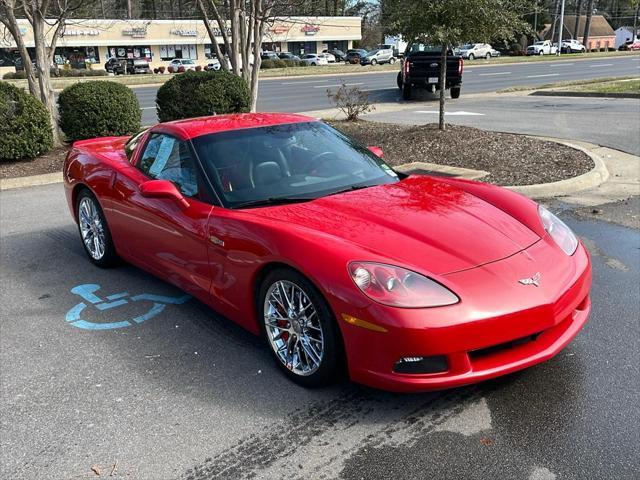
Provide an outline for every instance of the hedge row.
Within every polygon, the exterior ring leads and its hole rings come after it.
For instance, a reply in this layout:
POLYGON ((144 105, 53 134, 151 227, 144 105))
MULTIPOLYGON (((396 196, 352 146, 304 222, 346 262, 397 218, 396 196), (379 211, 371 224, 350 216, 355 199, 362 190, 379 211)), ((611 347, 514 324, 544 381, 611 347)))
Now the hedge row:
POLYGON ((28 93, 24 89, 18 88, 6 82, 0 82, 0 160, 13 160, 38 156, 45 153, 51 149, 53 141, 52 130, 49 114, 41 101, 28 93))
POLYGON ((283 68, 294 67, 305 67, 309 66, 306 62, 292 60, 286 59, 281 59, 279 60, 263 60, 261 63, 261 69, 283 68))
MULTIPOLYGON (((85 77, 106 76, 109 74, 104 70, 97 70, 75 69, 51 69, 50 73, 51 77, 85 77)), ((8 72, 3 75, 3 80, 18 79, 26 79, 26 72, 23 70, 16 72, 8 72)))

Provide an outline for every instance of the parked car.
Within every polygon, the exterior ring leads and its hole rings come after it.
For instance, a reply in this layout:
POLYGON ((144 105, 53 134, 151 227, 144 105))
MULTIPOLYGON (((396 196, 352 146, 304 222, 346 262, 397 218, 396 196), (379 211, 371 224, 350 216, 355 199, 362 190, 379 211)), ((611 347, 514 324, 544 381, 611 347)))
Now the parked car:
POLYGON ((359 64, 362 57, 366 56, 367 52, 366 50, 362 49, 351 49, 347 51, 345 62, 351 64, 359 64))
POLYGON ((459 54, 462 58, 472 60, 476 58, 484 58, 489 59, 493 56, 492 52, 498 52, 493 49, 491 45, 484 43, 475 43, 471 44, 462 45, 459 50, 459 54))
POLYGON ((360 58, 360 64, 364 66, 365 65, 372 65, 388 63, 392 64, 395 63, 396 59, 393 54, 393 49, 376 49, 369 52, 364 56, 360 58))
MULTIPOLYGON (((411 99, 413 90, 419 88, 425 88, 435 92, 440 89, 439 78, 441 59, 441 47, 416 42, 410 44, 405 52, 401 69, 397 77, 397 85, 401 89, 403 99, 407 100, 411 99)), ((447 54, 447 67, 445 88, 450 90, 451 98, 459 98, 461 92, 463 68, 464 61, 461 56, 455 55, 450 49, 447 54)))
POLYGON ((568 40, 562 40, 561 53, 582 53, 586 52, 586 48, 580 41, 573 39, 568 40))
POLYGON ((635 40, 637 41, 628 41, 623 44, 619 47, 618 48, 619 51, 633 51, 640 50, 640 40, 635 40))
POLYGON ((280 58, 276 52, 270 51, 263 51, 260 56, 262 61, 263 60, 277 60, 280 58))
POLYGON ((537 41, 527 47, 526 51, 526 55, 552 55, 557 53, 557 46, 552 44, 552 42, 548 40, 540 40, 542 41, 537 41))
POLYGON ((334 63, 336 62, 336 58, 333 54, 326 52, 324 52, 318 55, 323 56, 327 59, 328 63, 334 63))
POLYGON ((208 71, 212 70, 213 71, 217 71, 221 69, 221 65, 218 59, 212 59, 204 66, 203 70, 208 71))
POLYGON ((152 70, 147 59, 143 58, 129 59, 118 59, 114 57, 110 57, 104 65, 106 71, 115 75, 134 74, 151 74, 152 70))
POLYGON ((334 56, 336 62, 341 62, 345 61, 346 57, 346 52, 345 54, 342 50, 336 49, 330 49, 326 50, 322 50, 324 51, 321 53, 328 53, 334 56))
POLYGON ((305 54, 300 60, 305 63, 312 66, 321 65, 328 65, 328 61, 326 57, 322 54, 305 54))
POLYGON ((112 57, 105 62, 104 67, 106 71, 115 75, 123 75, 127 73, 127 63, 126 59, 120 59, 112 57))
POLYGON ((278 58, 283 60, 300 61, 300 57, 297 55, 293 54, 289 52, 281 52, 279 53, 278 54, 278 58))
MULTIPOLYGON (((587 322, 591 307, 592 266, 586 248, 566 224, 541 205, 501 187, 455 178, 397 174, 382 160, 380 148, 363 148, 320 120, 301 115, 256 113, 216 116, 162 123, 132 137, 112 137, 84 140, 73 145, 64 162, 64 189, 71 217, 78 227, 78 240, 89 261, 101 268, 116 266, 119 258, 167 281, 262 339, 275 365, 288 379, 309 388, 330 384, 345 371, 352 380, 377 388, 405 392, 451 388, 508 374, 548 360, 565 348, 587 322)), ((165 307, 163 298, 147 295, 146 305, 165 307)), ((154 352, 164 354, 172 342, 154 342, 154 352)), ((234 369, 238 359, 231 355, 217 359, 234 369)), ((115 285, 118 275, 107 270, 100 275, 115 285)), ((268 388, 286 388, 270 380, 268 388)))
POLYGON ((190 59, 173 59, 169 64, 167 69, 169 73, 178 73, 186 71, 196 71, 196 64, 194 60, 190 59))

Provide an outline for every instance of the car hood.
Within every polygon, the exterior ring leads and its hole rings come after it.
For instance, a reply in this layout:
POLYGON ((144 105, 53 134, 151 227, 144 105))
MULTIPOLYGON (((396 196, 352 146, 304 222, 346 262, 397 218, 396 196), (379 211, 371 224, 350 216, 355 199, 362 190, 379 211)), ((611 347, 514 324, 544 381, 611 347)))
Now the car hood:
POLYGON ((323 235, 329 235, 359 246, 364 250, 356 260, 369 260, 384 261, 430 273, 442 275, 472 268, 508 257, 528 247, 539 240, 538 235, 503 211, 475 196, 432 177, 422 176, 411 176, 399 182, 321 198, 310 202, 255 209, 251 213, 294 226, 315 231, 323 235))

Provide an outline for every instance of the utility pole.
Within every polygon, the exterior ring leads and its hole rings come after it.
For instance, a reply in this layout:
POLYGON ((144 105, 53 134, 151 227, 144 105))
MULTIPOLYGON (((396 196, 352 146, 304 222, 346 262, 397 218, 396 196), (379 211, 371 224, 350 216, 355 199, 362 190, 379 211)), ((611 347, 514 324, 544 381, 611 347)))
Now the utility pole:
POLYGON ((557 56, 561 55, 562 41, 564 25, 565 0, 562 0, 560 12, 559 33, 558 38, 557 56))

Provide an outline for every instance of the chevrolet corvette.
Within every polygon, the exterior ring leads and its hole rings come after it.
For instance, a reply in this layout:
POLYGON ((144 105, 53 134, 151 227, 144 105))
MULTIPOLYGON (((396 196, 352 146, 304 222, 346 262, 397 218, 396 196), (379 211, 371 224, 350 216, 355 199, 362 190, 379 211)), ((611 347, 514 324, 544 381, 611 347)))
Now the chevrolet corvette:
POLYGON ((214 116, 161 123, 131 137, 109 137, 75 142, 63 165, 66 197, 89 260, 99 267, 112 267, 121 259, 166 280, 265 340, 277 366, 292 380, 308 388, 328 384, 345 371, 353 381, 382 389, 407 392, 451 388, 500 376, 543 362, 560 352, 582 329, 590 312, 591 265, 585 247, 564 223, 544 207, 512 191, 492 185, 449 177, 399 174, 387 165, 379 147, 364 147, 323 122, 302 115, 258 113, 214 116))

